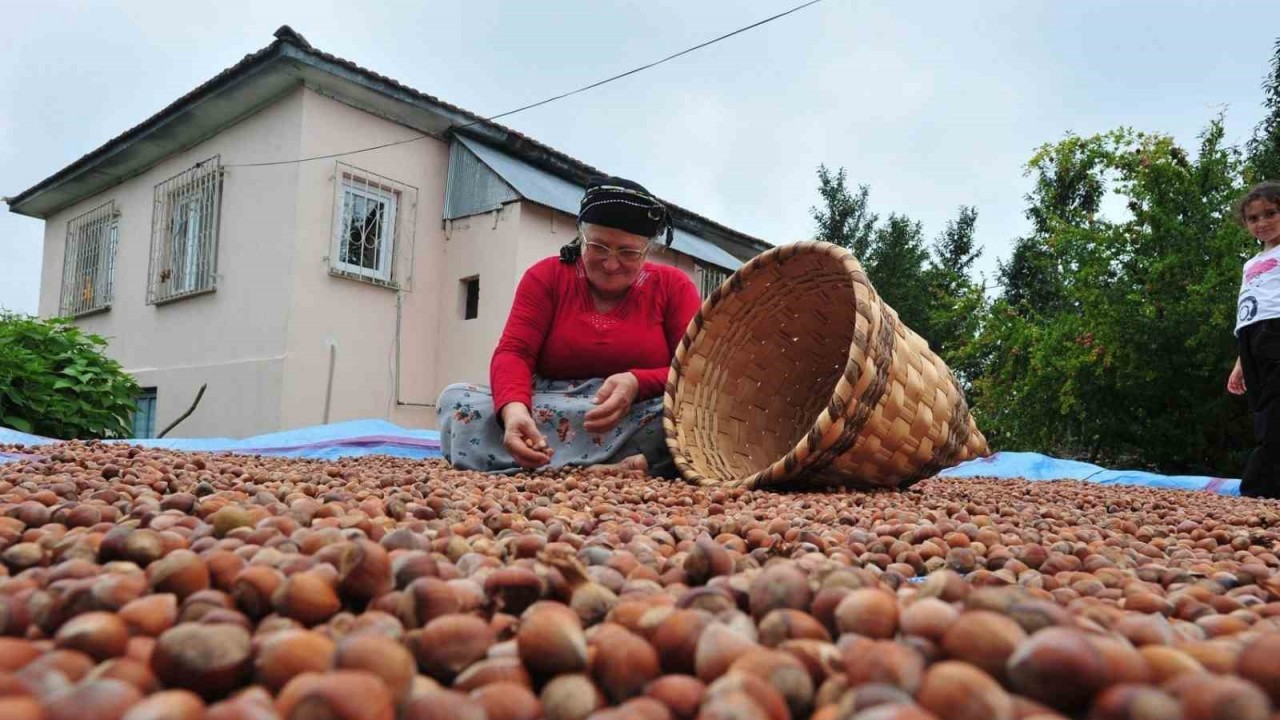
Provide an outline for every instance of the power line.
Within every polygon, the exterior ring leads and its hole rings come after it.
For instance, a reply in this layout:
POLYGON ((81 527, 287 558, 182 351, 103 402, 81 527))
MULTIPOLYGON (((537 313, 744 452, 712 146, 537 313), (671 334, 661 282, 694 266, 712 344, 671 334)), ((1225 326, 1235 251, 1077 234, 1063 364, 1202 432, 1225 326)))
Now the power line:
MULTIPOLYGON (((451 126, 451 129, 461 129, 485 122, 489 122, 563 99, 652 68, 667 62, 781 18, 818 3, 823 0, 809 0, 804 3, 782 12, 660 59, 583 87, 505 112, 457 126, 451 126)), ((430 136, 424 135, 416 137, 353 150, 290 160, 250 163, 228 163, 223 167, 257 167, 282 165, 340 157, 418 141, 430 136)))

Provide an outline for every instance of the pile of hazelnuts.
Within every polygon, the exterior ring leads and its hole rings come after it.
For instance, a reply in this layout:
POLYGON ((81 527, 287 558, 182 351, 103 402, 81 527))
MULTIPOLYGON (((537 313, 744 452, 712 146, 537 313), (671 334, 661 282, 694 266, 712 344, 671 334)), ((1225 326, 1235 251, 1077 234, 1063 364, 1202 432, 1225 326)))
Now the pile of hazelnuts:
POLYGON ((1081 483, 933 478, 902 492, 786 492, 698 486, 640 475, 560 471, 504 477, 450 470, 444 463, 375 456, 328 461, 162 451, 121 444, 77 443, 3 449, 25 457, 0 465, 0 718, 7 720, 427 720, 742 719, 971 720, 1280 719, 1280 503, 1203 493, 1081 483))

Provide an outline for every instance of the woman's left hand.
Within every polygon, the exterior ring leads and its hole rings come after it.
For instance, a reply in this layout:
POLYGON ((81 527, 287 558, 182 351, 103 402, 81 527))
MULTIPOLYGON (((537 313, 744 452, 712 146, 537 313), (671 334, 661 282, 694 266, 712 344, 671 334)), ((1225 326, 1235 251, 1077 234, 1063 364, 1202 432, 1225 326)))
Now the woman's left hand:
POLYGON ((630 409, 638 393, 639 381, 631 372, 614 374, 606 379, 594 399, 597 406, 585 414, 583 428, 590 433, 601 434, 608 432, 618 425, 630 409))

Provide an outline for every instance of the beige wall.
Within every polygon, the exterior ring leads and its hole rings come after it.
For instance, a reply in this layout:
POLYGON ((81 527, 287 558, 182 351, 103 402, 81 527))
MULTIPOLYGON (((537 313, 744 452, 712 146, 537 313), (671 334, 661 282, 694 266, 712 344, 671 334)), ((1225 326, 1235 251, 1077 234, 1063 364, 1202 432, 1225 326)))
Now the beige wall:
MULTIPOLYGON (((411 427, 434 426, 435 409, 396 405, 394 378, 396 358, 397 296, 401 303, 401 400, 429 405, 435 401, 434 347, 444 238, 441 222, 449 146, 435 139, 427 139, 340 158, 342 163, 416 189, 403 189, 398 205, 395 276, 402 281, 403 292, 330 274, 328 257, 332 248, 337 160, 324 160, 305 164, 300 171, 296 209, 296 242, 293 262, 281 425, 286 428, 323 423, 331 344, 336 347, 329 422, 361 418, 383 418, 411 427)), ((421 136, 417 132, 308 90, 303 97, 301 154, 307 156, 327 154, 421 136)))
POLYGON ((156 428, 157 432, 188 408, 201 382, 209 388, 195 413, 173 432, 175 436, 243 435, 276 430, 280 423, 280 377, 283 358, 292 246, 280 240, 295 235, 293 207, 297 193, 298 167, 290 165, 256 168, 229 168, 224 176, 216 292, 156 306, 146 304, 154 186, 218 153, 223 164, 296 157, 300 149, 300 124, 303 96, 299 90, 204 142, 103 193, 47 218, 39 311, 45 317, 58 314, 67 220, 108 201, 115 201, 120 212, 113 301, 110 311, 81 318, 76 324, 111 340, 107 351, 143 384, 158 389, 156 428))

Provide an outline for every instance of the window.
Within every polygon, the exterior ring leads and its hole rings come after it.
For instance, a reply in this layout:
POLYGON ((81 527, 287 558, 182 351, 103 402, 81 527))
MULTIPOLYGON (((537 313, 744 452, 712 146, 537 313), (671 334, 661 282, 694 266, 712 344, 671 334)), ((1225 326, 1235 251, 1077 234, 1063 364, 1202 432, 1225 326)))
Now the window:
POLYGON ((460 280, 461 287, 460 290, 460 305, 462 309, 462 316, 464 320, 474 319, 478 317, 478 310, 480 283, 478 275, 460 280))
POLYGON ((729 272, 716 267, 697 265, 696 270, 697 281, 701 298, 705 300, 728 278, 729 272))
POLYGON ((109 202, 69 220, 64 255, 64 271, 60 301, 60 315, 77 316, 108 309, 112 301, 115 252, 118 241, 118 212, 113 201, 109 202))
POLYGON ((329 273, 391 287, 403 287, 402 278, 397 277, 397 258, 405 252, 401 246, 412 245, 403 241, 401 229, 412 232, 413 222, 413 208, 417 194, 415 188, 339 162, 334 176, 337 180, 334 199, 333 246, 329 253, 329 273))
POLYGON ((214 290, 216 285, 216 262, 223 167, 219 163, 219 157, 215 156, 155 186, 152 232, 151 263, 148 291, 148 303, 155 304, 214 290))
POLYGON ((136 401, 136 406, 132 422, 132 437, 138 439, 153 438, 155 434, 155 420, 157 396, 157 389, 153 387, 143 389, 136 401))

